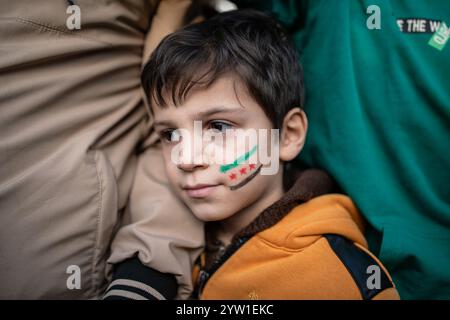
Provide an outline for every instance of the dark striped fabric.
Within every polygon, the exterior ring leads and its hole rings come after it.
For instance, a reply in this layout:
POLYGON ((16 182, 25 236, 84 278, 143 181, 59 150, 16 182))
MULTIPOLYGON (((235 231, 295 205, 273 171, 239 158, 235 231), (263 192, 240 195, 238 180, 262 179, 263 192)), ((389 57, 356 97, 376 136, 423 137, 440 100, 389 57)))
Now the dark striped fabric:
POLYGON ((378 262, 374 260, 371 256, 357 247, 349 240, 341 236, 332 234, 326 234, 325 237, 328 241, 330 246, 346 268, 354 280, 364 300, 371 300, 378 294, 388 288, 394 287, 388 276, 378 262), (369 288, 367 284, 368 275, 367 271, 369 266, 377 266, 380 271, 380 288, 369 288))
POLYGON ((174 275, 161 273, 142 264, 138 258, 134 257, 114 266, 113 279, 107 289, 103 298, 105 300, 161 300, 174 299, 177 292, 177 283, 174 275))

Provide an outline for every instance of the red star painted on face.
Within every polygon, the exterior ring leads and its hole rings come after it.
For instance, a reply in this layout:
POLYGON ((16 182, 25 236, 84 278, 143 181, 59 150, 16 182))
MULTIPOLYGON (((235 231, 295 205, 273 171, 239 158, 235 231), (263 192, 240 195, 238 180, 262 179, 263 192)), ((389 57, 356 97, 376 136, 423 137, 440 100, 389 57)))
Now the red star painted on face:
POLYGON ((230 180, 235 180, 237 177, 238 176, 234 173, 233 173, 229 175, 230 180))
POLYGON ((243 168, 238 171, 242 174, 241 175, 247 174, 246 173, 246 169, 247 170, 244 166, 243 168))
POLYGON ((255 164, 250 164, 249 166, 249 170, 254 170, 255 168, 255 164))

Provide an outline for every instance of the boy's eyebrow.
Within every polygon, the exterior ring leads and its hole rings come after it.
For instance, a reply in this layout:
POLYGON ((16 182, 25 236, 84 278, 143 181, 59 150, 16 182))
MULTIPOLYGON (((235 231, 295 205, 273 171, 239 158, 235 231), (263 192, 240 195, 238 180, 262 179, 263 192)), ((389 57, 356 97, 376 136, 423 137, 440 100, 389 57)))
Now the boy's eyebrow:
MULTIPOLYGON (((198 118, 206 117, 219 113, 235 113, 242 112, 242 108, 227 108, 222 106, 218 106, 212 108, 208 110, 198 112, 197 115, 198 118)), ((172 122, 168 120, 163 120, 159 121, 155 121, 152 126, 164 126, 169 127, 174 126, 172 122)))
POLYGON ((242 108, 227 108, 222 106, 212 107, 211 109, 199 112, 198 115, 199 117, 203 117, 210 116, 217 113, 233 113, 242 112, 242 108))

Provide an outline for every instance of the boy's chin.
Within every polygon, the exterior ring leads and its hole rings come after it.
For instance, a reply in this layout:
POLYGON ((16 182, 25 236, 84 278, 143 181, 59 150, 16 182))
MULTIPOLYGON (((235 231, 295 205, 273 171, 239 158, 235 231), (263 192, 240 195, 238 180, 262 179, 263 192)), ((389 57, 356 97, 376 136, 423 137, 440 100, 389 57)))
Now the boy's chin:
POLYGON ((228 210, 221 210, 217 208, 200 208, 196 206, 192 206, 191 210, 196 217, 198 219, 205 222, 210 222, 223 220, 229 218, 233 213, 228 210))

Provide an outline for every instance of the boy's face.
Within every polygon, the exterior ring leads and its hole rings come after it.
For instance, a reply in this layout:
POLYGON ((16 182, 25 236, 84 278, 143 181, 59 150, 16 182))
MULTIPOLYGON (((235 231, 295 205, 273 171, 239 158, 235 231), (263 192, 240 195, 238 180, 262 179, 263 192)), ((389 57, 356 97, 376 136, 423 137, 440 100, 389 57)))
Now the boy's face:
POLYGON ((177 106, 173 105, 170 97, 164 97, 168 105, 164 107, 154 106, 155 128, 161 139, 167 175, 174 191, 201 221, 215 221, 227 219, 236 213, 250 209, 260 211, 278 199, 282 190, 282 172, 278 168, 279 157, 276 151, 278 144, 274 142, 279 136, 271 137, 272 124, 260 106, 242 89, 242 85, 231 76, 224 76, 215 81, 208 89, 193 89, 181 105, 177 106), (276 171, 272 174, 261 175, 261 169, 268 167, 268 157, 277 162, 276 171), (244 134, 237 129, 247 130, 244 134), (266 159, 262 159, 260 155, 264 155, 266 159))

